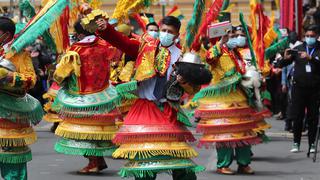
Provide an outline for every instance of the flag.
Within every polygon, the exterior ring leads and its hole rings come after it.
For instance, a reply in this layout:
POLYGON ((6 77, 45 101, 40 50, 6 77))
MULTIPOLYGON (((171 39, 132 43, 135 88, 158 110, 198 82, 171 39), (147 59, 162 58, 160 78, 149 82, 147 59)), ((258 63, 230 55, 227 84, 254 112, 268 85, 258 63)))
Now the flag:
POLYGON ((14 37, 14 41, 11 45, 11 53, 15 54, 13 53, 19 52, 28 45, 32 43, 41 35, 50 28, 50 27, 55 20, 63 13, 64 9, 68 6, 69 2, 68 0, 49 0, 47 4, 29 21, 27 25, 18 35, 14 37))
POLYGON ((185 17, 180 10, 176 4, 168 13, 167 16, 172 16, 176 17, 181 21, 185 17))
POLYGON ((252 34, 253 48, 255 52, 258 67, 260 70, 264 69, 265 61, 265 49, 269 47, 272 43, 278 37, 276 32, 275 32, 273 28, 273 23, 274 19, 273 17, 270 21, 269 17, 264 14, 263 7, 260 1, 258 0, 250 0, 250 9, 251 7, 250 17, 252 25, 252 34))

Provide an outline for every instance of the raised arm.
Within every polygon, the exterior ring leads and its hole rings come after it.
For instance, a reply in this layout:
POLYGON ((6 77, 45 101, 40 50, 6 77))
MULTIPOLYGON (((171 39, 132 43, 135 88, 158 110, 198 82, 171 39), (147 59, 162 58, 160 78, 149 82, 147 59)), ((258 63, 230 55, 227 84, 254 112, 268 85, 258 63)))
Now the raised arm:
POLYGON ((97 32, 95 33, 99 36, 105 40, 113 46, 119 49, 124 52, 128 55, 135 59, 138 55, 139 51, 140 43, 138 40, 131 39, 128 37, 123 35, 122 33, 118 32, 110 25, 104 20, 101 20, 97 22, 97 23, 100 27, 97 32), (105 27, 102 27, 100 26, 104 26, 105 27))

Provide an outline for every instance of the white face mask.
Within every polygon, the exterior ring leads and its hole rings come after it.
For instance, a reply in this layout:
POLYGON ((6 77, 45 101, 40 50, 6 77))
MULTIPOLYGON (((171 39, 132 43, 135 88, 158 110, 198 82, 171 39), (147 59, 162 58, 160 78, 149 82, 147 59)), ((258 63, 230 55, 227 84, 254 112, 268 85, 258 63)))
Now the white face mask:
POLYGON ((171 34, 167 32, 160 32, 160 36, 159 37, 161 45, 167 47, 173 44, 174 41, 173 40, 175 36, 176 35, 171 34))
POLYGON ((238 43, 237 42, 237 38, 229 38, 229 39, 226 44, 229 49, 233 49, 236 48, 238 43))
POLYGON ((159 32, 155 31, 147 31, 147 33, 151 36, 156 39, 157 38, 159 37, 159 32))
POLYGON ((246 37, 242 36, 238 36, 237 39, 237 46, 240 47, 244 47, 246 44, 246 37))

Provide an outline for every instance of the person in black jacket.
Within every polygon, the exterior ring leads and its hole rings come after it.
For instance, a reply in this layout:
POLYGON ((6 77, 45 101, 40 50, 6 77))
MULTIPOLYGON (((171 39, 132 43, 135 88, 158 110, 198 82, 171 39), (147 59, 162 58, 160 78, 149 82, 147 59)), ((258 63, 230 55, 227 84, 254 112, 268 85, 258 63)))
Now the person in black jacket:
POLYGON ((303 120, 306 112, 306 118, 308 125, 308 131, 309 151, 314 154, 315 148, 314 144, 318 121, 319 107, 319 103, 318 98, 320 87, 320 44, 317 40, 319 36, 318 31, 318 27, 315 25, 311 25, 305 29, 305 41, 300 45, 291 50, 289 49, 286 50, 284 56, 284 60, 279 62, 279 66, 282 67, 286 66, 294 62, 293 82, 292 93, 292 113, 293 123, 294 143, 291 152, 300 152, 300 144, 303 125, 303 120))

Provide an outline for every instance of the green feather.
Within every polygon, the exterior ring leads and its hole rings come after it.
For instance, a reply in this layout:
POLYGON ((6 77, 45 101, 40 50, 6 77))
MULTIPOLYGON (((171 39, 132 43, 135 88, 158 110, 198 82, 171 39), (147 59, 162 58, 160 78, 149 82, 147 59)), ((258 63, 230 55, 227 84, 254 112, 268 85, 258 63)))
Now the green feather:
POLYGON ((205 9, 205 0, 196 0, 194 4, 192 17, 188 23, 186 30, 186 45, 189 49, 190 48, 199 29, 201 22, 202 15, 205 9))
POLYGON ((58 0, 53 6, 49 8, 45 14, 33 23, 30 24, 21 35, 16 38, 11 46, 11 50, 15 52, 19 52, 27 46, 34 42, 38 37, 42 35, 45 31, 49 29, 52 23, 58 18, 69 3, 69 1, 67 0, 58 0))
POLYGON ((229 6, 230 2, 230 0, 224 0, 221 10, 222 11, 226 10, 229 6))
POLYGON ((240 14, 240 20, 241 24, 245 31, 247 40, 248 42, 248 44, 250 51, 252 59, 251 57, 251 63, 254 64, 255 67, 257 67, 256 58, 253 48, 253 47, 250 34, 249 35, 248 27, 244 19, 243 13, 241 11, 240 14))
POLYGON ((274 56, 279 52, 286 49, 289 45, 289 42, 287 37, 285 38, 279 42, 274 44, 268 48, 266 49, 265 54, 265 59, 269 59, 274 56))
POLYGON ((29 1, 30 0, 20 0, 19 3, 19 8, 23 15, 24 16, 28 18, 29 19, 30 19, 36 15, 35 9, 34 8, 29 1))

